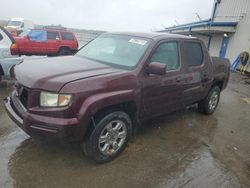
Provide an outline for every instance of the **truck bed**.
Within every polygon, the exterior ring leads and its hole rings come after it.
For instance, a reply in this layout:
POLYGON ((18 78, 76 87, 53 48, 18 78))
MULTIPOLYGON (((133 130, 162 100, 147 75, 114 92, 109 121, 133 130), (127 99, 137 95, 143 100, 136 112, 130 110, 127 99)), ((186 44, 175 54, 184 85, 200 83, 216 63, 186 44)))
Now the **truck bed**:
MULTIPOLYGON (((213 65, 213 69, 214 79, 220 81, 220 80, 224 80, 228 81, 229 76, 230 72, 230 63, 229 59, 225 58, 215 57, 211 57, 213 65)), ((226 85, 222 88, 224 89, 224 88, 226 85)))

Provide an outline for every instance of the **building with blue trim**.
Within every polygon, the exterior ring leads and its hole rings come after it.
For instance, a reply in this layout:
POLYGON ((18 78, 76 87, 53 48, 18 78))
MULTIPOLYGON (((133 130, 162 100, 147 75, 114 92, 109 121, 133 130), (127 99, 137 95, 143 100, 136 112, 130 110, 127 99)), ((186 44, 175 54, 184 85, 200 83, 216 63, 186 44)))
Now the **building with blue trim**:
POLYGON ((185 24, 170 27, 158 32, 165 32, 179 34, 190 35, 195 36, 202 39, 206 44, 209 50, 211 55, 229 58, 231 62, 237 57, 240 52, 245 51, 250 52, 250 0, 215 0, 213 9, 211 14, 211 18, 206 20, 185 24))

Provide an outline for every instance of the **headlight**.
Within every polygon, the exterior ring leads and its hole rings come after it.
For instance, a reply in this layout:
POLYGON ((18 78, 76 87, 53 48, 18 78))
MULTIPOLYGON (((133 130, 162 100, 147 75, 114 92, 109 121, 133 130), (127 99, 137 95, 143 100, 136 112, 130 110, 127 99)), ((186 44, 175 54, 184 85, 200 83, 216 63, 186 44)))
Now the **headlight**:
POLYGON ((40 94, 40 106, 47 107, 61 107, 69 105, 69 104, 71 100, 71 95, 67 94, 59 94, 48 92, 42 91, 40 94))

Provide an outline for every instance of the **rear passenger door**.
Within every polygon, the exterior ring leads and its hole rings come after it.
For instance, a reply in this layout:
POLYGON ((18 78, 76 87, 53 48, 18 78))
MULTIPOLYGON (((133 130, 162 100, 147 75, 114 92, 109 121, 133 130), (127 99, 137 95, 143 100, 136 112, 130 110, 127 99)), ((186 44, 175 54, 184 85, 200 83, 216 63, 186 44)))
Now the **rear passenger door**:
POLYGON ((46 31, 42 30, 32 30, 27 34, 27 38, 24 38, 23 41, 22 47, 23 49, 21 51, 27 54, 37 54, 39 55, 46 54, 46 46, 47 40, 46 35, 46 31))
POLYGON ((209 84, 212 70, 209 70, 209 68, 206 63, 206 59, 208 55, 204 53, 205 49, 204 45, 198 41, 183 41, 181 45, 183 60, 183 65, 185 66, 185 70, 183 74, 183 78, 182 82, 183 88, 183 101, 185 105, 189 105, 194 103, 197 102, 203 98, 208 84, 209 84))
POLYGON ((53 54, 58 52, 61 44, 61 40, 58 32, 56 31, 47 31, 47 53, 49 54, 53 54))

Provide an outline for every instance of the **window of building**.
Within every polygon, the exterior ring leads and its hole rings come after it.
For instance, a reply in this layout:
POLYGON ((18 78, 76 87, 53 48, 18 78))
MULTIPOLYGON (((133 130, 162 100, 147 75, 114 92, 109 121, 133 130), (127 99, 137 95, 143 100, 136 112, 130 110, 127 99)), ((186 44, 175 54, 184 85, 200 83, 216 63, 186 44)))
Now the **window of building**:
POLYGON ((61 33, 62 39, 65 40, 74 40, 74 38, 72 34, 73 33, 61 33))
POLYGON ((184 52, 185 57, 187 65, 190 66, 198 66, 202 64, 203 60, 203 53, 202 48, 200 44, 201 43, 193 42, 184 42, 183 46, 184 52))
POLYGON ((157 62, 162 63, 167 65, 167 70, 174 70, 178 68, 179 66, 179 55, 177 42, 165 42, 161 44, 156 48, 156 49, 153 54, 151 58, 151 62, 157 62))

